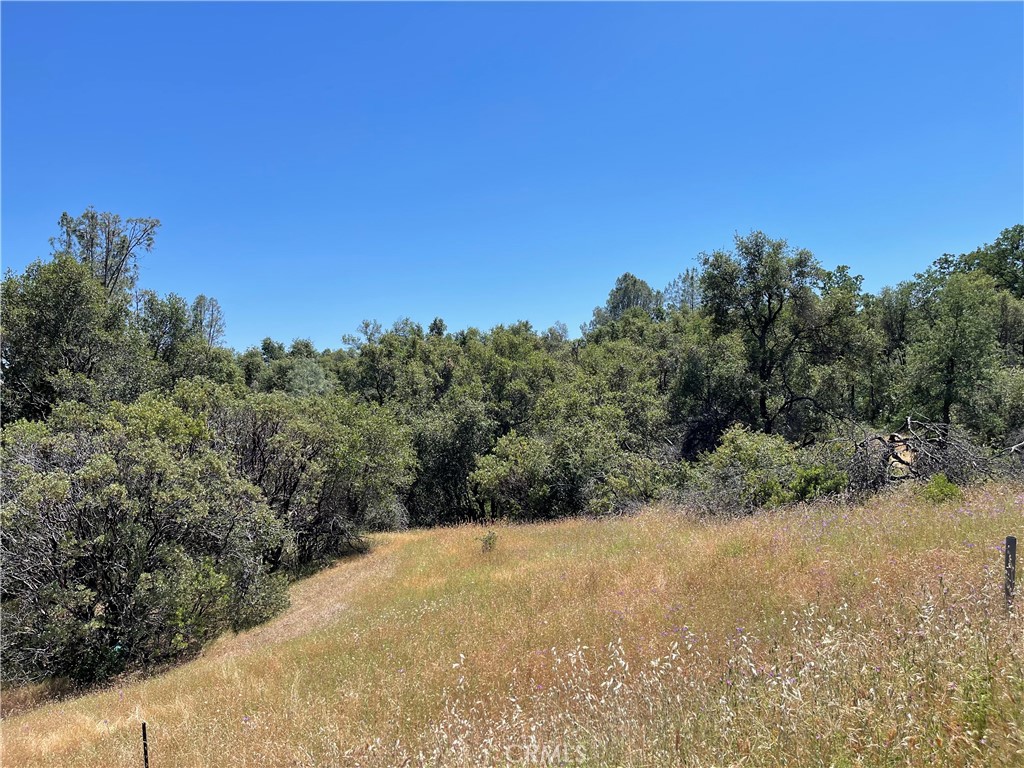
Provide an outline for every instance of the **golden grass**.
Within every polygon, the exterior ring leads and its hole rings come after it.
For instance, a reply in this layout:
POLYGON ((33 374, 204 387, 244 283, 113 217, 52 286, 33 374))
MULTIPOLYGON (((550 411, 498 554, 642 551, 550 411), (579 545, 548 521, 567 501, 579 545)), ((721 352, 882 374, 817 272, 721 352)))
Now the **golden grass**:
POLYGON ((264 627, 218 641, 199 659, 157 677, 40 707, 2 722, 3 765, 141 766, 139 722, 149 722, 152 766, 631 765, 1024 765, 1024 648, 1021 619, 1002 610, 1000 545, 1006 534, 1024 534, 1024 493, 1018 488, 994 486, 973 490, 964 501, 935 507, 904 493, 874 500, 866 507, 812 506, 723 523, 703 523, 663 507, 628 518, 499 528, 495 551, 482 553, 478 526, 379 536, 373 552, 294 585, 289 612, 264 627))

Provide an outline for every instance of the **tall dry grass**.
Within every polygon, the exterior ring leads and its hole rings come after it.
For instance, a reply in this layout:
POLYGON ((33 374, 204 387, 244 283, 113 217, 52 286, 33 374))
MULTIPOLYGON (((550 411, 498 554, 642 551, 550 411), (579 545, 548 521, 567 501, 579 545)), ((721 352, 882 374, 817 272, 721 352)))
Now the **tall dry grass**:
POLYGON ((669 509, 653 508, 632 518, 499 528, 495 550, 484 553, 475 527, 381 536, 375 552, 296 585, 290 612, 264 628, 220 641, 200 659, 160 676, 45 706, 3 721, 3 765, 140 766, 139 723, 149 721, 152 766, 645 765, 953 765, 1024 765, 1024 644, 1021 617, 1007 615, 1002 604, 1001 542, 1008 533, 1024 534, 1024 490, 993 485, 972 491, 962 502, 934 506, 906 493, 875 499, 867 507, 809 506, 730 522, 705 523, 669 509))

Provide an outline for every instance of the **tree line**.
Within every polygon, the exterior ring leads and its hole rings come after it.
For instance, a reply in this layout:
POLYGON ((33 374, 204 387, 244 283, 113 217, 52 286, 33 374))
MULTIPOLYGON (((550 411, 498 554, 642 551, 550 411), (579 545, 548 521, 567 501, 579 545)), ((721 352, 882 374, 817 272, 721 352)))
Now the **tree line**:
POLYGON ((2 289, 2 587, 4 676, 15 681, 60 676, 86 683, 189 655, 221 631, 253 626, 285 606, 287 581, 364 546, 366 531, 497 519, 527 520, 617 512, 656 498, 688 498, 712 508, 750 509, 847 490, 860 482, 848 463, 857 442, 837 438, 898 428, 908 417, 953 428, 995 451, 1024 441, 1024 225, 1015 225, 969 254, 940 256, 925 272, 872 295, 846 266, 829 271, 809 252, 758 232, 736 237, 733 248, 704 254, 661 292, 627 272, 575 338, 563 324, 541 331, 526 323, 450 331, 440 317, 426 327, 405 318, 387 328, 368 320, 337 349, 317 350, 309 340, 275 341, 237 353, 223 345, 225 319, 216 298, 161 295, 138 286, 138 259, 153 249, 160 222, 88 210, 78 217, 62 215, 49 257, 4 278, 2 289))

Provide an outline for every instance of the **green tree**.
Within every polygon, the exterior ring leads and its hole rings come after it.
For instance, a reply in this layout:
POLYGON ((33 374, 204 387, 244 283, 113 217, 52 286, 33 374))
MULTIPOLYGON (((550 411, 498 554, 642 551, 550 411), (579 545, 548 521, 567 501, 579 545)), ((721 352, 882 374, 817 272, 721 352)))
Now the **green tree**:
POLYGON ((209 347, 218 346, 223 341, 225 330, 225 322, 223 312, 218 301, 214 298, 199 294, 192 303, 192 326, 209 347))
POLYGON ((718 251, 703 257, 702 293, 703 309, 711 318, 718 333, 740 332, 747 350, 748 367, 756 388, 756 410, 750 422, 767 433, 779 431, 796 434, 804 429, 808 412, 827 410, 827 404, 815 397, 812 366, 829 359, 829 340, 855 309, 848 299, 851 278, 845 271, 834 289, 843 296, 834 301, 823 302, 820 293, 829 289, 829 275, 808 250, 791 248, 784 240, 772 240, 760 231, 744 237, 737 236, 735 252, 718 251))
POLYGON ((695 311, 701 306, 701 271, 695 267, 690 267, 676 277, 663 291, 665 308, 673 311, 684 310, 695 311))
POLYGON ((667 416, 670 427, 670 439, 677 449, 677 457, 692 460, 702 453, 713 449, 723 431, 736 421, 750 413, 753 408, 751 393, 756 391, 748 369, 745 343, 739 330, 724 334, 714 334, 709 317, 698 314, 687 316, 674 339, 671 353, 675 361, 666 400, 667 416))
POLYGON ((509 326, 497 326, 484 336, 475 333, 466 336, 463 346, 468 363, 478 376, 483 388, 482 399, 487 407, 489 416, 497 426, 497 436, 505 435, 514 429, 520 430, 529 423, 535 405, 543 392, 557 375, 557 364, 547 350, 543 341, 526 321, 509 326))
POLYGON ((652 289, 645 281, 628 272, 617 278, 615 285, 611 290, 604 306, 595 308, 592 321, 583 331, 592 330, 607 322, 619 320, 628 310, 637 309, 653 317, 657 317, 662 307, 663 297, 661 293, 652 289))
POLYGON ((161 297, 152 291, 144 290, 137 293, 135 323, 147 340, 158 375, 158 382, 166 389, 171 389, 181 380, 202 375, 222 383, 242 383, 243 374, 230 351, 210 342, 216 335, 216 328, 209 323, 216 323, 216 300, 201 296, 190 306, 185 299, 173 293, 161 297))
POLYGON ((386 410, 339 395, 299 398, 278 394, 253 394, 241 400, 222 399, 211 404, 210 419, 219 441, 234 454, 240 473, 261 489, 269 505, 288 531, 290 537, 265 555, 275 569, 303 569, 316 566, 337 555, 366 546, 362 537, 370 520, 391 512, 410 484, 415 461, 409 434, 386 410))
POLYGON ((245 385, 250 389, 257 389, 259 386, 266 367, 266 363, 262 351, 255 347, 250 347, 243 353, 237 356, 237 365, 241 371, 245 385))
POLYGON ((284 344, 276 341, 267 336, 261 343, 261 352, 265 362, 269 363, 279 359, 283 359, 287 354, 284 344))
POLYGON ((455 394, 421 414, 409 414, 406 418, 411 424, 417 460, 417 470, 406 497, 406 505, 413 525, 447 524, 477 518, 479 513, 470 478, 480 456, 484 455, 493 447, 495 424, 488 416, 486 406, 478 399, 455 394))
POLYGON ((1004 290, 998 292, 997 305, 997 331, 998 341, 1002 351, 1003 363, 1008 366, 1019 366, 1024 364, 1024 300, 1015 297, 1004 290))
POLYGON ((317 356, 316 350, 311 340, 307 338, 296 338, 291 344, 288 351, 289 356, 295 358, 313 358, 317 356))
POLYGON ((960 264, 963 269, 971 270, 978 269, 983 271, 993 278, 997 287, 1007 291, 1018 299, 1024 299, 1024 225, 1020 224, 1003 230, 992 244, 987 244, 970 253, 960 257, 960 264))
POLYGON ((991 387, 997 368, 998 354, 997 339, 996 290, 992 278, 980 273, 952 274, 937 294, 931 320, 923 323, 908 351, 906 399, 909 408, 926 418, 948 424, 952 422, 955 408, 968 406, 973 398, 991 387))
POLYGON ((326 372, 316 359, 309 357, 299 357, 291 361, 291 365, 286 375, 285 390, 290 394, 298 396, 318 395, 327 393, 332 390, 333 386, 326 372))
POLYGON ((447 331, 447 327, 444 321, 441 317, 435 317, 433 321, 430 324, 428 332, 432 336, 443 337, 447 331))
POLYGON ((514 430, 499 440, 493 453, 480 458, 472 475, 472 480, 489 516, 494 518, 505 517, 521 520, 528 520, 546 516, 550 509, 550 481, 554 478, 548 446, 542 440, 519 435, 514 430))
POLYGON ((140 291, 137 301, 137 324, 146 337, 153 356, 165 366, 167 370, 180 374, 188 344, 197 336, 192 313, 185 299, 172 292, 163 298, 151 290, 140 291))
POLYGON ((137 260, 141 253, 151 251, 154 244, 156 231, 160 226, 160 221, 154 218, 129 218, 123 221, 120 216, 107 212, 98 212, 90 206, 80 217, 72 217, 66 212, 61 215, 59 222, 59 234, 50 240, 55 254, 65 254, 77 259, 86 266, 103 287, 107 296, 112 297, 119 292, 128 292, 135 287, 137 276, 137 260))
POLYGON ((154 373, 147 361, 142 339, 128 323, 129 313, 126 303, 118 297, 110 299, 89 268, 67 255, 58 254, 49 262, 34 261, 20 277, 8 273, 2 285, 3 316, 0 331, 0 365, 4 421, 11 421, 21 418, 38 419, 46 416, 57 401, 67 397, 97 402, 113 399, 130 401, 151 384, 154 373))

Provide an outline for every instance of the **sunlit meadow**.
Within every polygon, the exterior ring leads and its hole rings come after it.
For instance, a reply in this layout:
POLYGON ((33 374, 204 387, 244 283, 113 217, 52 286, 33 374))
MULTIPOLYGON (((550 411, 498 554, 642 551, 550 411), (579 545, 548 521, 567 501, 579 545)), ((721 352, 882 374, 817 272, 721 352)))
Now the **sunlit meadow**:
POLYGON ((87 696, 39 705, 32 691, 7 692, 3 766, 141 766, 140 722, 149 723, 151 766, 161 766, 645 765, 955 766, 1024 765, 1024 625, 1003 606, 1002 543, 1007 534, 1024 535, 1024 490, 1006 485, 974 489, 961 501, 933 505, 906 491, 874 499, 864 506, 812 505, 729 521, 708 522, 667 507, 651 507, 631 517, 498 527, 492 551, 481 546, 485 528, 470 527, 381 535, 372 552, 294 585, 290 611, 265 627, 220 640, 200 658, 162 675, 114 686, 87 696))

